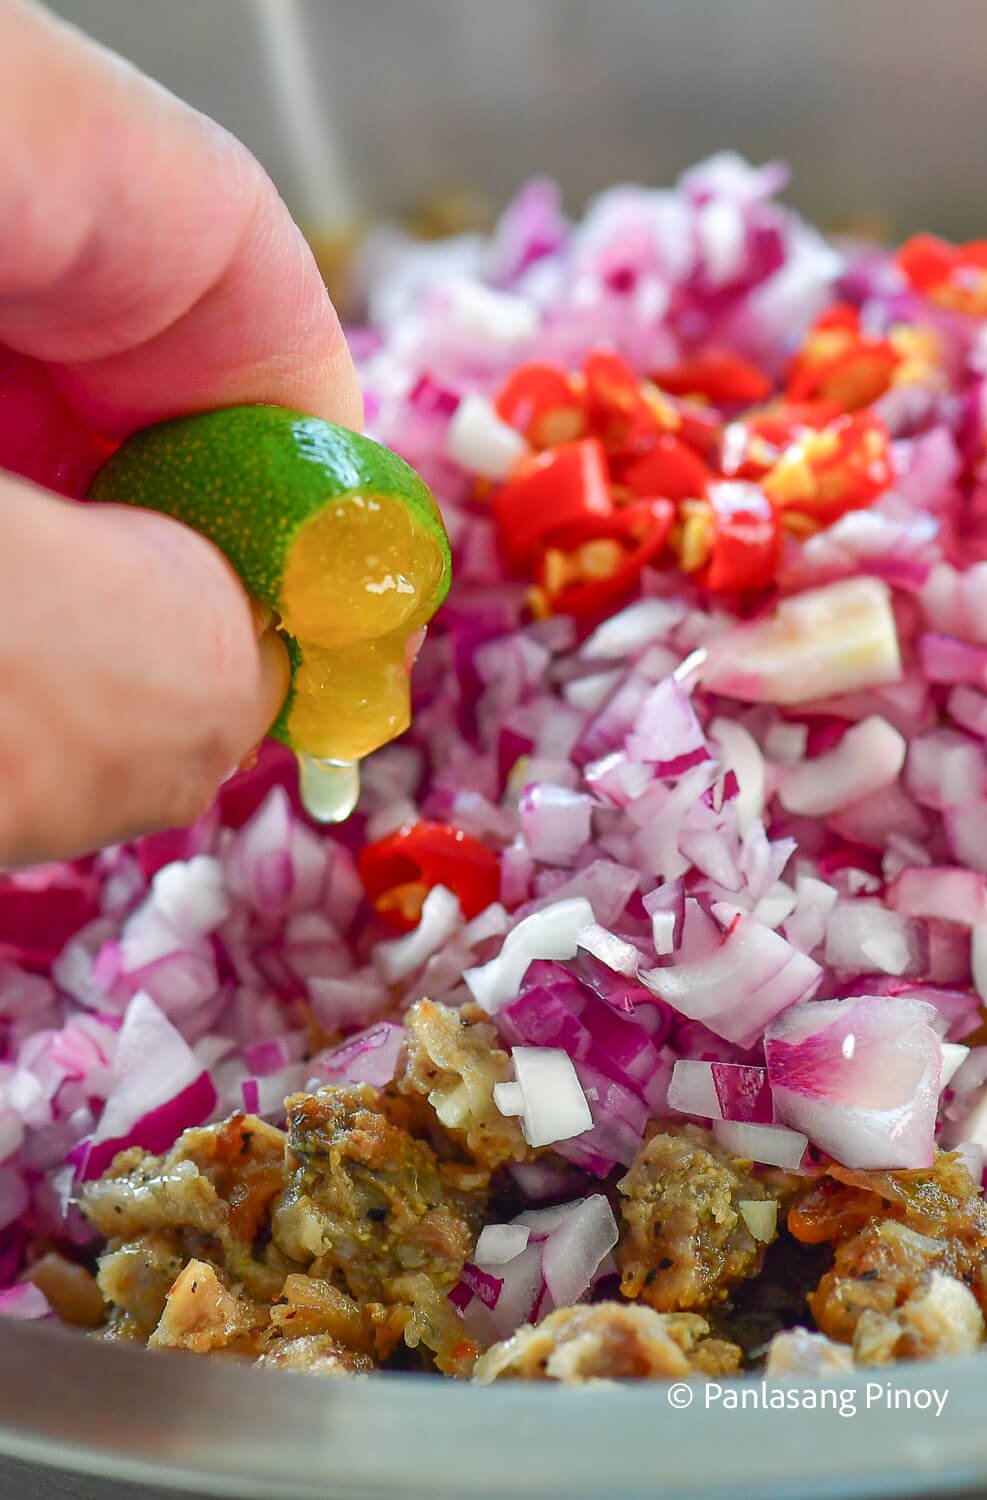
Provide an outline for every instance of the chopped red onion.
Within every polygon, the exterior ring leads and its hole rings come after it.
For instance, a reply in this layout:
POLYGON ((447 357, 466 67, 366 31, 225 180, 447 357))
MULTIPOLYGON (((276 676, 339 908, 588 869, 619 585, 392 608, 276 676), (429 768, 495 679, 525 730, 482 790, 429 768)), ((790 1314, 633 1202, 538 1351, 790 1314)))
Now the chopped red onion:
POLYGON ((47 1317, 54 1311, 41 1289, 28 1280, 9 1286, 0 1288, 0 1316, 17 1320, 34 1320, 47 1317))
POLYGON ((777 1118, 809 1135, 815 1144, 848 1167, 881 1169, 928 1167, 932 1163, 942 1055, 941 1044, 932 1024, 936 1014, 933 1007, 915 999, 863 996, 794 1006, 768 1026, 765 1038, 765 1055, 777 1118))
POLYGON ((882 790, 896 780, 905 763, 908 742, 880 716, 872 716, 851 727, 833 751, 789 769, 782 780, 778 796, 783 808, 798 815, 821 817, 882 790))
POLYGON ((987 923, 987 878, 982 874, 954 868, 932 867, 904 870, 887 892, 887 900, 893 909, 907 916, 939 919, 956 922, 972 928, 987 923))
POLYGON ((586 1292, 602 1262, 618 1241, 618 1229, 610 1204, 602 1194, 595 1194, 583 1200, 551 1230, 542 1250, 542 1270, 549 1294, 557 1307, 572 1305, 586 1292))
POLYGON ((754 1045, 767 1023, 787 1007, 808 997, 820 981, 821 969, 806 955, 795 950, 779 934, 741 913, 730 922, 728 934, 710 956, 664 968, 641 970, 640 980, 672 1007, 729 1040, 746 1047, 754 1045))
POLYGON ((310 1074, 316 1078, 331 1083, 367 1083, 380 1090, 392 1082, 405 1046, 406 1034, 402 1026, 383 1021, 378 1022, 333 1048, 323 1051, 312 1058, 307 1066, 310 1074))

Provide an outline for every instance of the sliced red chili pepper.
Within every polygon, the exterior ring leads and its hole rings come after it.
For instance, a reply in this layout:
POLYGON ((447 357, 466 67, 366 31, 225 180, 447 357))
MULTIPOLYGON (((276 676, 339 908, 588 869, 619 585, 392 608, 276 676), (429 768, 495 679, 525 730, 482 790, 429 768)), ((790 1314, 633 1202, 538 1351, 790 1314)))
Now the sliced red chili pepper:
POLYGON ((987 317, 987 240, 978 240, 956 245, 933 235, 921 234, 913 237, 902 246, 897 257, 899 266, 913 287, 939 305, 970 316, 987 317))
POLYGON ((711 473, 694 449, 671 433, 661 433, 652 447, 639 456, 625 461, 614 455, 611 464, 616 482, 640 497, 663 497, 676 501, 704 494, 711 473))
POLYGON ((675 517, 675 508, 666 498, 635 501, 616 512, 608 521, 597 522, 587 519, 556 533, 541 559, 536 574, 538 594, 546 612, 569 614, 580 619, 595 618, 624 598, 637 586, 642 569, 657 557, 670 536, 675 517))
POLYGON ((755 485, 724 482, 711 487, 710 498, 712 513, 712 552, 707 566, 696 575, 699 582, 712 592, 746 592, 765 588, 774 582, 781 554, 781 529, 777 514, 765 495, 755 485))
POLYGON ((495 493, 493 505, 501 546, 508 564, 517 571, 526 571, 548 539, 562 527, 590 518, 607 519, 614 511, 605 453, 598 439, 590 438, 556 448, 532 459, 495 493))
POLYGON ((588 354, 583 367, 585 380, 584 405, 588 427, 610 449, 630 448, 645 438, 657 435, 663 429, 658 415, 643 393, 640 379, 624 358, 613 351, 597 350, 588 354))
POLYGON ((721 454, 721 471, 730 478, 759 480, 776 465, 782 453, 807 432, 819 430, 844 414, 835 401, 817 401, 806 403, 780 402, 760 412, 748 414, 726 427, 721 454))
POLYGON ((465 918, 476 916, 499 897, 500 871, 498 855, 474 838, 453 826, 425 820, 406 826, 361 849, 358 862, 360 875, 368 896, 379 915, 394 929, 407 932, 417 925, 426 894, 435 886, 443 885, 457 896, 465 918))
POLYGON ((715 405, 751 405, 767 400, 773 391, 772 383, 756 366, 729 350, 710 346, 674 367, 654 373, 654 381, 663 391, 674 395, 703 397, 715 405))
POLYGON ((581 437, 585 425, 581 392, 575 391, 570 375, 560 366, 547 362, 530 362, 518 366, 507 378, 493 403, 500 418, 521 432, 533 446, 540 448, 549 447, 581 437))
POLYGON ((787 386, 787 394, 792 402, 810 402, 818 399, 835 401, 843 411, 855 411, 869 405, 886 391, 896 368, 901 363, 901 355, 889 340, 870 336, 861 330, 858 309, 837 303, 816 321, 803 347, 793 362, 787 386))
POLYGON ((890 486, 893 476, 889 435, 883 423, 869 411, 843 416, 819 430, 803 434, 782 456, 763 482, 764 490, 776 508, 796 510, 822 526, 828 526, 846 512, 867 507, 890 486))

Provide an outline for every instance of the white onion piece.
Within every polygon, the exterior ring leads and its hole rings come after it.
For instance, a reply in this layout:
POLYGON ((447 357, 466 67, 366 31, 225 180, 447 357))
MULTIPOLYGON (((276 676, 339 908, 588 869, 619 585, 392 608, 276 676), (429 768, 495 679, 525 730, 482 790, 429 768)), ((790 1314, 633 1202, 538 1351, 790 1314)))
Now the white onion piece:
POLYGON ((628 606, 600 624, 585 641, 579 653, 584 659, 623 660, 631 653, 652 642, 661 640, 683 620, 687 608, 682 601, 662 599, 642 599, 628 606))
POLYGON ((785 882, 777 881, 758 899, 752 914, 755 919, 770 928, 775 930, 785 922, 796 908, 797 900, 795 891, 785 882))
POLYGON ((472 1260, 482 1269, 490 1269, 507 1264, 526 1248, 530 1237, 530 1228, 516 1223, 485 1225, 478 1238, 472 1260))
POLYGON ((394 983, 420 969, 434 953, 446 943, 462 925, 462 915, 458 898, 443 886, 437 885, 430 890, 424 901, 418 925, 401 938, 377 944, 374 950, 374 961, 387 983, 394 983))
POLYGON ((736 1157, 797 1171, 808 1144, 808 1137, 803 1133, 782 1126, 715 1120, 713 1126, 714 1139, 727 1151, 736 1157))
POLYGON ((224 922, 230 914, 231 904, 221 863, 216 858, 202 854, 185 861, 175 861, 159 869, 152 879, 151 898, 155 907, 176 930, 184 935, 199 936, 212 932, 224 922))
POLYGON ((901 660, 889 588, 875 577, 860 577, 835 583, 783 599, 769 618, 731 631, 714 643, 701 673, 704 688, 742 700, 790 705, 897 681, 901 675, 901 660))
POLYGON ((942 1059, 939 1086, 941 1092, 949 1085, 959 1068, 969 1055, 971 1050, 969 1046, 945 1041, 941 1043, 942 1059))
POLYGON ((562 1048, 513 1047, 511 1053, 517 1081, 523 1096, 522 1130, 528 1144, 536 1149, 572 1138, 593 1128, 593 1117, 571 1059, 562 1048))
POLYGON ((764 752, 769 759, 780 766, 789 766, 797 764, 805 758, 809 730, 805 724, 780 720, 769 728, 764 738, 764 752))
POLYGON ((771 1243, 776 1236, 778 1203, 773 1198, 763 1200, 738 1200, 737 1208, 749 1231, 754 1239, 762 1243, 771 1243))
POLYGON ((640 955, 634 945, 620 938, 595 922, 590 924, 578 935, 578 947, 591 955, 611 970, 627 977, 636 978, 640 955))
POLYGON ((522 1116, 524 1109, 524 1094, 518 1082, 508 1081, 494 1084, 492 1092, 495 1105, 501 1114, 513 1117, 522 1116))
POLYGON ((834 749, 788 770, 779 787, 778 796, 781 803, 788 811, 804 816, 823 817, 851 803, 872 795, 895 781, 904 766, 908 742, 881 716, 872 716, 851 727, 834 749))
POLYGON ((766 1028, 765 1055, 777 1118, 809 1135, 815 1145, 846 1166, 865 1169, 922 1168, 932 1164, 942 1056, 941 1042, 934 1028, 937 1014, 932 1005, 908 998, 860 996, 793 1006, 766 1028))
POLYGON ((558 1225, 586 1200, 582 1198, 545 1208, 524 1210, 511 1222, 527 1226, 539 1236, 544 1236, 558 1225))
POLYGON ((712 721, 709 732, 718 749, 717 758, 724 772, 732 770, 736 777, 739 790, 733 804, 740 833, 744 834, 753 822, 763 816, 766 791, 766 776, 764 760, 756 740, 744 726, 735 721, 720 717, 712 721))
POLYGON ((458 331, 481 345, 488 344, 494 348, 512 350, 534 336, 538 329, 540 314, 535 304, 525 297, 489 287, 477 280, 460 276, 446 280, 444 287, 448 300, 447 317, 454 322, 458 331))
POLYGON ((570 959, 576 955, 579 934, 595 920, 592 906, 585 898, 578 897, 555 903, 525 918, 507 934, 501 952, 487 964, 466 970, 463 977, 474 1000, 491 1014, 516 997, 528 966, 535 959, 570 959))
POLYGON ((549 1293, 556 1307, 571 1306, 586 1292, 601 1264, 618 1241, 618 1228, 610 1205, 604 1194, 594 1194, 584 1200, 553 1229, 544 1245, 542 1257, 542 1270, 549 1293))
POLYGON ((714 1120, 723 1117, 716 1091, 710 1062, 701 1060, 677 1059, 674 1064, 667 1094, 667 1104, 669 1108, 681 1113, 714 1120))
POLYGON ((577 678, 567 683, 563 689, 563 696, 569 705, 587 713, 594 713, 601 708, 617 686, 622 674, 616 669, 611 671, 597 672, 585 677, 577 678))
POLYGON ((859 899, 838 902, 828 917, 825 948, 825 962, 832 968, 849 974, 877 972, 898 976, 920 968, 919 956, 911 923, 898 912, 890 911, 879 901, 859 899))
POLYGON ((503 480, 509 477, 517 461, 527 450, 527 444, 519 432, 501 420, 487 398, 477 393, 470 393, 461 400, 449 424, 446 440, 447 455, 463 468, 492 480, 503 480))
POLYGON ((719 948, 706 957, 673 966, 639 971, 640 981, 679 1012, 740 1046, 754 1046, 768 1021, 794 1002, 806 998, 818 983, 822 971, 814 961, 788 944, 785 939, 749 916, 740 913, 719 948))
POLYGON ((138 992, 129 1003, 118 1037, 112 1067, 113 1083, 93 1138, 94 1144, 127 1136, 138 1120, 179 1095, 202 1075, 203 1067, 187 1042, 147 995, 138 992))
POLYGON ((671 911, 655 911, 651 917, 653 944, 657 956, 668 956, 673 952, 676 921, 675 913, 671 911))
POLYGON ((912 738, 909 747, 904 779, 907 789, 918 803, 941 811, 974 803, 987 795, 987 766, 982 745, 953 729, 941 728, 912 738))
POLYGON ((519 810, 522 830, 532 857, 541 863, 570 868, 580 852, 590 840, 593 802, 590 796, 561 786, 544 784, 526 786, 519 799, 519 810))

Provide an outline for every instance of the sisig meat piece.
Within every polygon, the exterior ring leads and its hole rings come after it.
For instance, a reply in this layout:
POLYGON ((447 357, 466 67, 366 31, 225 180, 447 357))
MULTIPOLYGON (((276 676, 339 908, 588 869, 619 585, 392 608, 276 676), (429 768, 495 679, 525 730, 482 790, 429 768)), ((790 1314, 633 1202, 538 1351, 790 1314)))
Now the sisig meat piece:
POLYGON ((738 1371, 742 1357, 740 1349, 732 1343, 709 1337, 709 1325, 703 1318, 689 1313, 661 1314, 646 1307, 604 1302, 594 1305, 563 1308, 548 1315, 538 1326, 523 1325, 512 1337, 491 1347, 475 1364, 474 1379, 484 1384, 503 1379, 551 1380, 574 1383, 603 1379, 680 1379, 694 1374, 729 1375, 738 1371))
MULTIPOLYGON (((143 1241, 146 1234, 172 1235, 174 1252, 185 1260, 194 1254, 222 1265, 232 1279, 243 1282, 252 1296, 266 1301, 276 1295, 289 1267, 270 1246, 255 1256, 255 1240, 267 1227, 272 1205, 285 1186, 285 1134, 258 1118, 237 1113, 222 1123, 185 1131, 168 1154, 159 1158, 135 1147, 117 1156, 106 1174, 83 1190, 82 1208, 90 1222, 109 1240, 111 1253, 128 1241, 143 1241)), ((161 1244, 155 1241, 154 1253, 157 1258, 161 1244)))
POLYGON ((271 1219, 274 1240, 286 1256, 310 1268, 311 1275, 341 1284, 356 1300, 406 1308, 405 1339, 412 1347, 421 1341, 436 1354, 441 1366, 459 1370, 463 1330, 446 1298, 475 1242, 487 1196, 488 1178, 484 1171, 438 1160, 430 1146, 387 1118, 376 1090, 365 1085, 325 1088, 314 1094, 296 1094, 287 1100, 291 1170, 287 1188, 271 1219))
POLYGON ((502 1115, 493 1102, 493 1085, 511 1080, 512 1068, 508 1054, 499 1048, 497 1032, 491 1024, 465 1019, 460 1011, 423 999, 411 1007, 404 1018, 408 1035, 407 1062, 396 1084, 400 1093, 426 1097, 441 1124, 474 1161, 491 1171, 507 1162, 527 1160, 531 1155, 516 1118, 502 1115))
POLYGON ((835 1261, 808 1299, 817 1324, 827 1335, 852 1345, 859 1360, 870 1363, 956 1352, 973 1347, 983 1339, 983 1312, 987 1305, 987 1206, 964 1163, 952 1153, 937 1152, 931 1169, 879 1172, 852 1170, 831 1163, 826 1174, 798 1195, 787 1218, 794 1237, 808 1243, 832 1242, 836 1247, 835 1261))
POLYGON ((99 1290, 112 1310, 105 1334, 111 1338, 147 1341, 164 1311, 168 1292, 199 1244, 201 1238, 181 1231, 159 1230, 140 1235, 104 1252, 100 1257, 97 1279, 99 1290))
POLYGON ((954 1243, 923 1235, 897 1220, 874 1220, 838 1245, 833 1265, 807 1299, 819 1329, 830 1337, 851 1345, 859 1362, 872 1363, 966 1352, 983 1339, 983 1316, 969 1285, 958 1277, 954 1243))
POLYGON ((192 1258, 170 1287, 159 1322, 147 1342, 151 1348, 180 1348, 201 1354, 222 1351, 254 1355, 260 1350, 268 1318, 268 1309, 237 1293, 226 1284, 214 1265, 192 1258))
POLYGON ((620 1180, 622 1231, 616 1254, 624 1297, 643 1300, 659 1313, 709 1307, 723 1300, 736 1282, 759 1275, 766 1245, 753 1236, 738 1204, 777 1197, 791 1190, 788 1178, 778 1173, 755 1173, 751 1163, 734 1159, 718 1148, 708 1132, 687 1125, 674 1133, 657 1133, 641 1147, 628 1173, 620 1180))
POLYGON ((269 1368, 286 1369, 322 1376, 339 1377, 369 1373, 375 1368, 372 1358, 337 1343, 327 1334, 310 1334, 273 1345, 257 1359, 256 1364, 269 1368))
POLYGON ((852 1353, 845 1345, 834 1342, 822 1334, 798 1326, 775 1334, 769 1345, 764 1374, 769 1376, 792 1375, 817 1377, 853 1371, 854 1363, 852 1353))

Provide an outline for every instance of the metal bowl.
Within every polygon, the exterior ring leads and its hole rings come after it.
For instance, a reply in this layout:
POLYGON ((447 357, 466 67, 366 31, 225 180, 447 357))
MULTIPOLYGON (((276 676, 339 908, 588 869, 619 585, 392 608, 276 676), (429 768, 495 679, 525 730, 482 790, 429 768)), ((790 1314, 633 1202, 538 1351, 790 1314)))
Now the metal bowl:
MULTIPOLYGON (((60 0, 57 8, 239 133, 267 165, 297 213, 315 230, 406 208, 437 188, 469 189, 496 203, 532 172, 553 173, 573 206, 617 178, 666 181, 691 161, 729 144, 756 158, 781 155, 794 164, 792 201, 825 225, 881 225, 897 234, 925 224, 959 236, 983 232, 977 197, 987 101, 983 72, 987 10, 978 0, 954 0, 946 10, 911 0, 818 0, 810 7, 765 0, 606 0, 308 0, 60 0)), ((972 1360, 900 1367, 892 1377, 902 1405, 867 1400, 867 1385, 883 1392, 890 1376, 873 1369, 826 1387, 850 1393, 855 1415, 832 1410, 725 1410, 697 1386, 688 1409, 673 1408, 664 1385, 562 1389, 525 1385, 482 1389, 402 1376, 330 1381, 100 1343, 56 1329, 4 1323, 0 1330, 0 1484, 6 1494, 108 1496, 120 1480, 149 1500, 154 1486, 245 1497, 421 1497, 430 1500, 515 1497, 667 1497, 903 1495, 978 1489, 987 1481, 987 1428, 982 1415, 983 1364, 972 1360), (931 1386, 950 1392, 941 1418, 915 1410, 903 1399, 931 1386)))
MULTIPOLYGON (((716 1500, 745 1496, 799 1500, 815 1497, 902 1496, 978 1491, 987 1479, 987 1432, 982 1415, 982 1367, 969 1360, 871 1370, 817 1387, 834 1392, 824 1410, 723 1409, 720 1386, 600 1385, 571 1388, 513 1383, 483 1388, 411 1376, 328 1379, 242 1367, 229 1360, 160 1353, 93 1341, 56 1328, 5 1325, 0 1336, 0 1452, 31 1464, 29 1481, 4 1494, 107 1497, 107 1481, 129 1481, 144 1500, 161 1494, 154 1486, 255 1500, 536 1500, 646 1500, 716 1500), (941 1418, 914 1410, 914 1395, 931 1387, 949 1393, 941 1418), (76 1476, 68 1492, 36 1465, 60 1466, 76 1476), (689 1389, 692 1403, 675 1408, 669 1395, 689 1389), (889 1387, 900 1405, 887 1404, 889 1387)), ((760 1384, 745 1380, 733 1388, 760 1394, 760 1384)))

